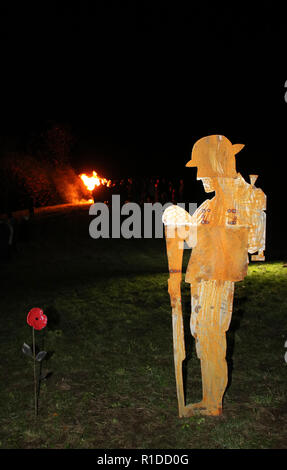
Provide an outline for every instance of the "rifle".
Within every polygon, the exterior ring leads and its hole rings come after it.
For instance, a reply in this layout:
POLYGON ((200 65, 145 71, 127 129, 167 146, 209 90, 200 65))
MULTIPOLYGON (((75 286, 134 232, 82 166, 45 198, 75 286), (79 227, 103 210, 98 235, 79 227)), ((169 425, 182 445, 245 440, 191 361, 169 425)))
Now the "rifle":
POLYGON ((178 404, 179 416, 183 418, 185 409, 185 402, 183 380, 182 364, 186 356, 185 347, 181 295, 182 267, 184 245, 185 241, 189 247, 195 246, 197 237, 195 218, 179 206, 174 205, 169 207, 164 211, 162 219, 165 226, 165 231, 166 243, 169 271, 168 290, 170 297, 172 312, 173 338, 173 345, 176 383, 178 404))
POLYGON ((181 298, 182 265, 183 249, 184 240, 178 235, 178 229, 174 225, 172 228, 174 236, 170 236, 170 226, 166 226, 165 228, 167 252, 170 277, 168 281, 168 290, 170 297, 172 312, 173 338, 173 345, 176 383, 178 404, 179 416, 183 418, 185 405, 183 381, 182 364, 186 356, 185 350, 184 333, 181 298))

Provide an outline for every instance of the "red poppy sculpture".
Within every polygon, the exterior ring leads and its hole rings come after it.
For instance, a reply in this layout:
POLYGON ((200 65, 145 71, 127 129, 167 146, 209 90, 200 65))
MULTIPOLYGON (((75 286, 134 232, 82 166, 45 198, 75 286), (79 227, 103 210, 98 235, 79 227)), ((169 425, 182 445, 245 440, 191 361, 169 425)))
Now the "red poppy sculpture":
POLYGON ((30 327, 32 327, 32 338, 33 344, 32 349, 28 344, 24 343, 22 350, 24 354, 34 359, 34 387, 35 409, 35 417, 38 413, 38 398, 41 378, 39 373, 37 378, 36 363, 41 363, 48 353, 45 351, 40 351, 36 356, 35 330, 39 331, 44 329, 47 325, 48 320, 42 309, 38 308, 33 308, 28 314, 27 318, 27 322, 30 327))
POLYGON ((47 321, 48 321, 47 317, 40 308, 33 308, 29 313, 27 317, 27 321, 28 325, 32 327, 36 330, 40 330, 44 329, 47 325, 47 321))

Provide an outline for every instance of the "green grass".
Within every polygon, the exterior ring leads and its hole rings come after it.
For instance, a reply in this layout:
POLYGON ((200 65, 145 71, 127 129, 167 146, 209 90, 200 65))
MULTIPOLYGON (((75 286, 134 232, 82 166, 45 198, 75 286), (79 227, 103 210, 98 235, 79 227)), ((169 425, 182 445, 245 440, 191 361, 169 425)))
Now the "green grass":
MULTIPOLYGON (((54 448, 59 449, 106 448, 217 449, 287 448, 287 403, 286 399, 287 365, 284 359, 287 334, 287 270, 280 262, 251 264, 247 278, 236 285, 233 318, 227 337, 229 362, 232 366, 232 379, 225 395, 223 416, 216 418, 208 417, 178 418, 173 361, 171 312, 167 290, 167 263, 164 240, 91 240, 88 234, 89 218, 82 209, 77 213, 40 218, 33 223, 30 243, 19 245, 19 254, 1 270, 0 329, 1 333, 0 354, 0 448, 54 448), (41 386, 39 401, 39 417, 35 419, 33 413, 33 363, 20 351, 24 342, 31 343, 31 329, 26 323, 26 315, 31 307, 43 307, 49 319, 43 336, 37 332, 38 343, 51 353, 43 365, 43 371, 53 373, 41 386)), ((187 401, 201 399, 200 363, 195 354, 188 328, 189 312, 189 287, 183 282, 182 290, 188 355, 187 374, 187 401)), ((184 257, 185 267, 191 252, 186 251, 184 257)))

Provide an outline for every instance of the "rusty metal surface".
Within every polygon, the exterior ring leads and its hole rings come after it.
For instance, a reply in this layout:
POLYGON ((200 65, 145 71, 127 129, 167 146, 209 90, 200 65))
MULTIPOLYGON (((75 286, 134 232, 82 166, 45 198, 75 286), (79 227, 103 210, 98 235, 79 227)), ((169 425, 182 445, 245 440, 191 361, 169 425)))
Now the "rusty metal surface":
POLYGON ((234 283, 243 279, 247 275, 249 259, 248 253, 252 255, 252 261, 264 261, 266 226, 266 196, 261 189, 254 186, 258 175, 250 175, 250 184, 236 171, 235 155, 245 146, 240 144, 233 145, 225 136, 208 136, 195 143, 192 153, 192 158, 186 166, 196 166, 198 170, 197 178, 201 180, 206 192, 215 192, 215 196, 205 201, 192 216, 176 205, 168 207, 163 214, 169 270, 168 289, 171 301, 172 311, 174 356, 179 415, 187 417, 197 413, 216 416, 222 414, 222 399, 227 385, 226 334, 230 324, 233 305, 234 283), (196 344, 197 355, 201 362, 202 384, 202 402, 193 404, 185 404, 182 374, 182 363, 185 358, 185 352, 181 300, 182 265, 184 241, 189 241, 192 251, 184 280, 191 285, 191 307, 190 328, 196 344))

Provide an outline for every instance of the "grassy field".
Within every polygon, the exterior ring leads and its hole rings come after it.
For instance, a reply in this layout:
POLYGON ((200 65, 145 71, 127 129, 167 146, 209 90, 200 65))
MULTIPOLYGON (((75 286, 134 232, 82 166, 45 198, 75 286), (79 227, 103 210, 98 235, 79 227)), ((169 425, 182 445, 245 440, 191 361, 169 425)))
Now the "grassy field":
MULTIPOLYGON (((282 262, 251 264, 247 278, 236 285, 233 319, 228 334, 228 361, 230 369, 230 380, 224 401, 224 414, 220 417, 198 417, 178 419, 173 360, 171 312, 167 290, 167 263, 164 240, 93 240, 88 236, 89 217, 86 209, 37 216, 30 228, 30 240, 18 245, 18 253, 1 269, 0 330, 0 449, 54 448, 59 449, 196 449, 270 449, 287 447, 287 402, 286 398, 287 364, 284 359, 287 349, 284 345, 287 338, 287 271, 282 262), (38 344, 49 352, 41 371, 50 375, 41 384, 39 400, 39 416, 35 420, 33 405, 33 362, 20 351, 24 342, 31 344, 31 329, 26 322, 27 311, 36 306, 42 307, 48 317, 48 328, 37 334, 38 344)), ((189 313, 189 287, 184 282, 182 289, 188 356, 187 365, 187 402, 201 399, 200 363, 196 357, 188 327, 189 313)), ((186 250, 183 261, 186 266, 190 252, 186 250)))

